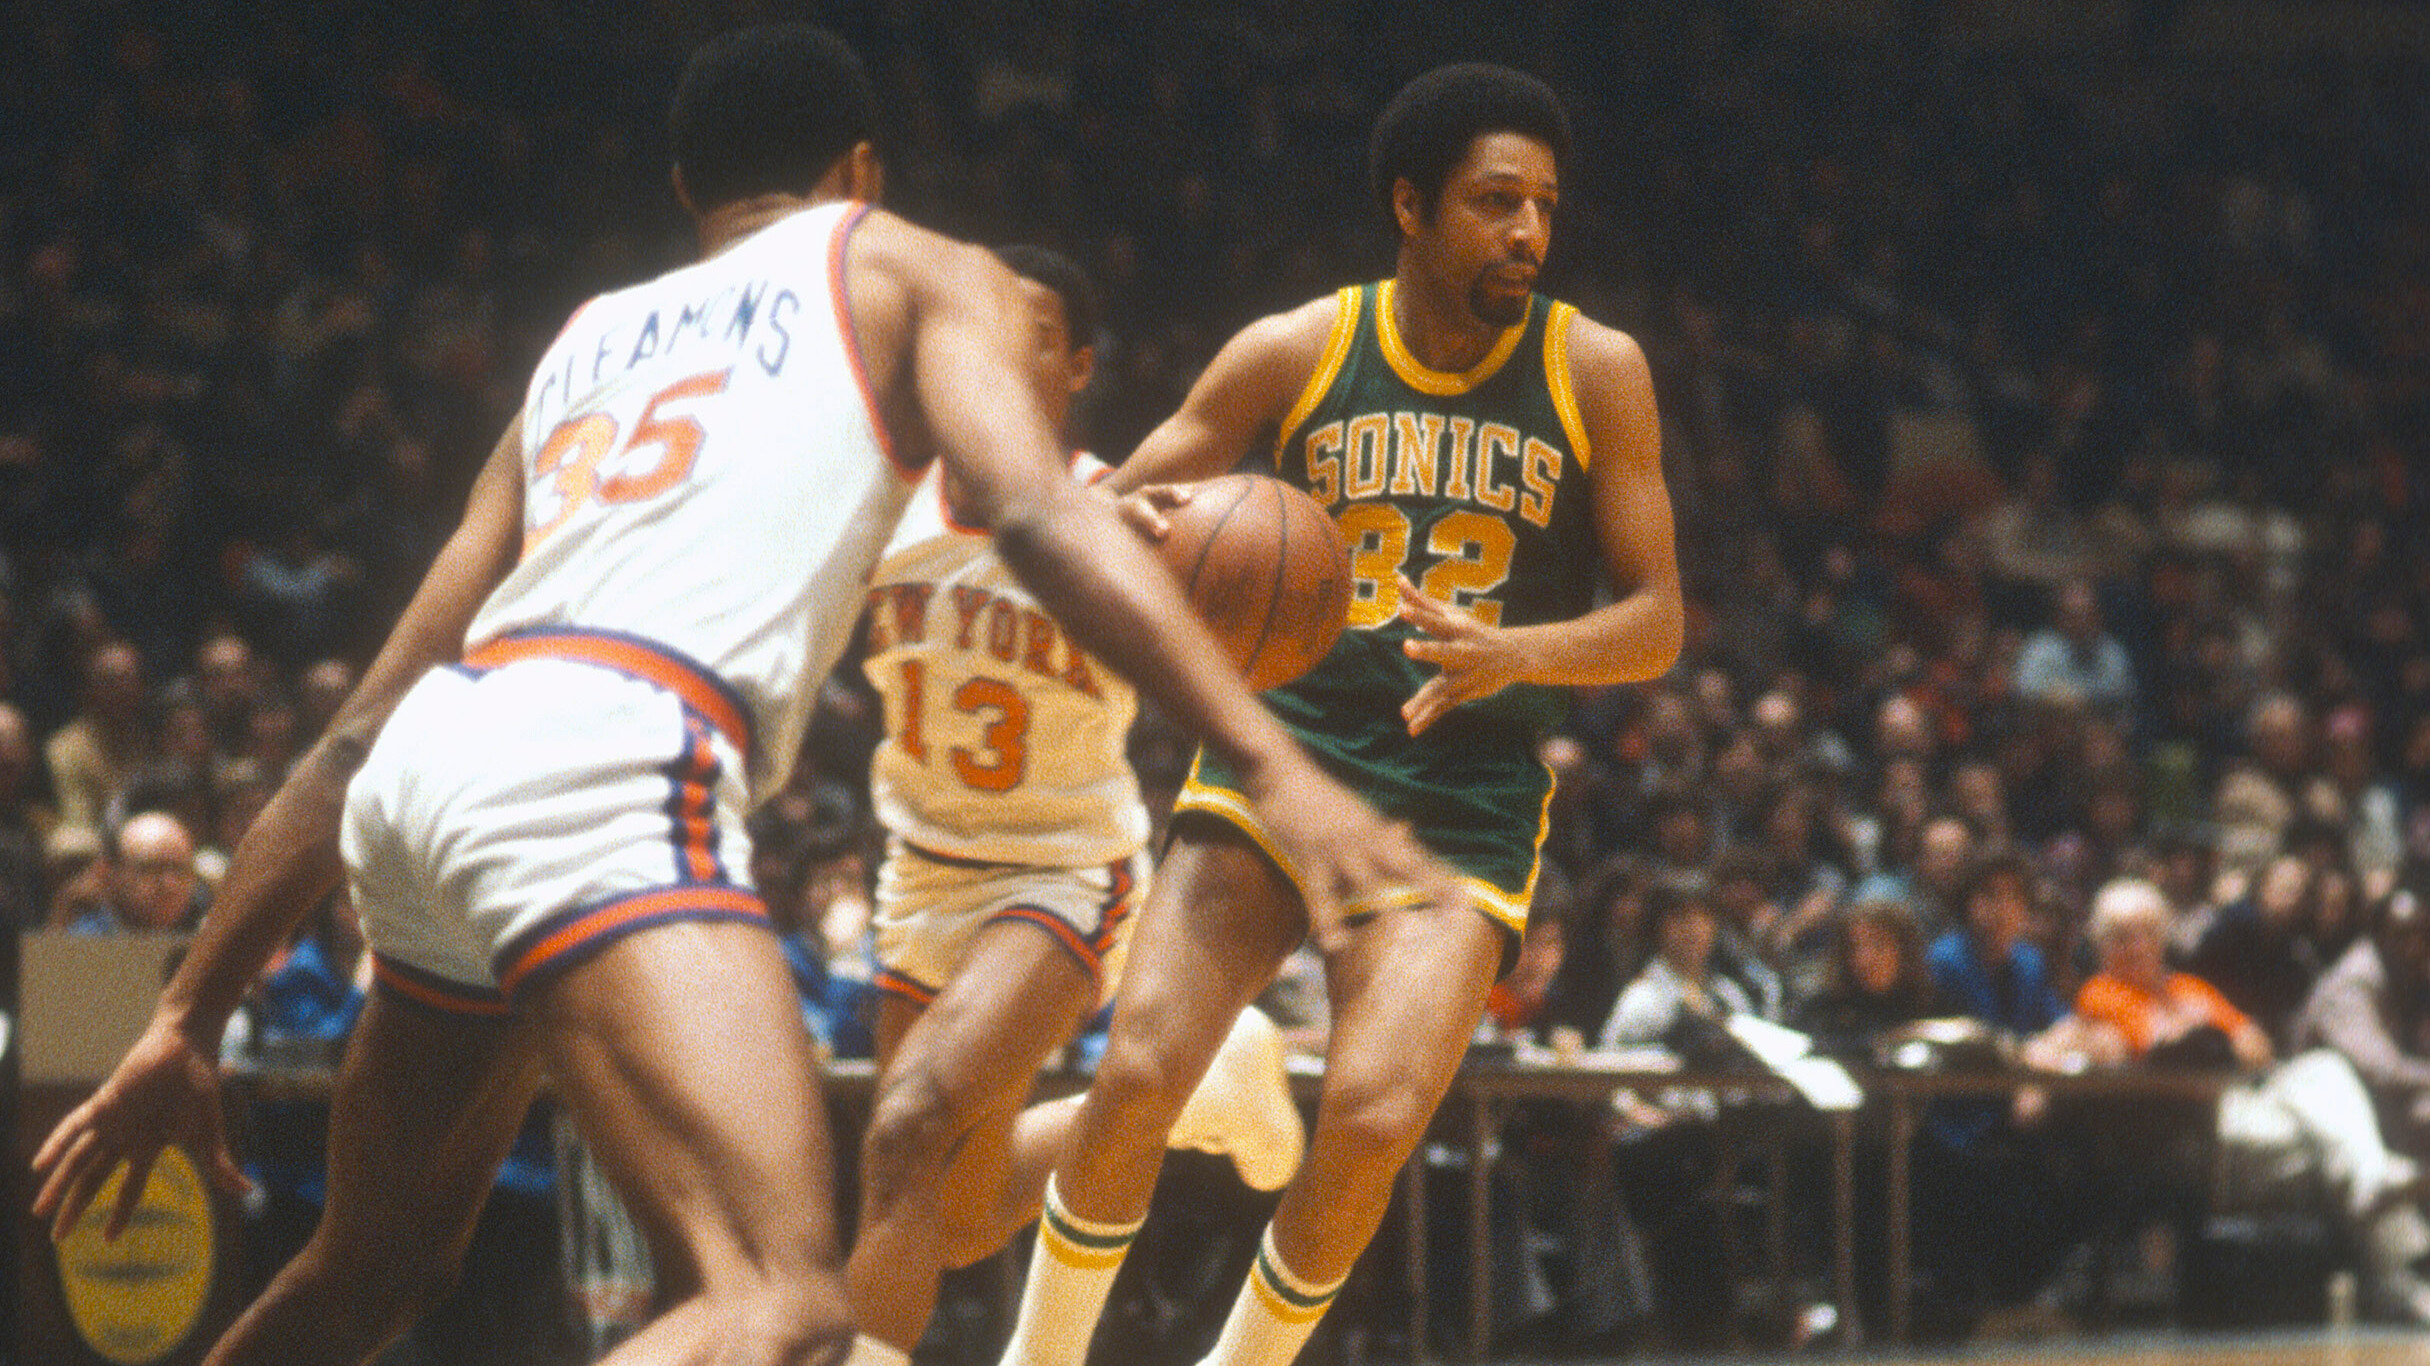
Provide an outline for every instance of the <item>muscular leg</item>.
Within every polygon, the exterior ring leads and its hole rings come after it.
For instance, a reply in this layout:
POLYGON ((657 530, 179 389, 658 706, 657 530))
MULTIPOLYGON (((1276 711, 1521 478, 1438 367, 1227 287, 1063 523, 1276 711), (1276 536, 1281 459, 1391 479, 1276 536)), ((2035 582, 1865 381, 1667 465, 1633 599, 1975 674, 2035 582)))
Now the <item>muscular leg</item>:
POLYGON ((1286 1366, 1295 1360, 1383 1217, 1394 1176, 1417 1143, 1457 1068, 1499 958, 1501 931, 1465 908, 1386 914, 1359 930, 1327 963, 1336 1020, 1318 1121, 1305 1164, 1287 1193, 1213 1350, 1201 1366, 1286 1366))
POLYGON ((1056 1171, 1056 1188, 1066 1210, 1103 1225, 1134 1223, 1144 1216, 1161 1164, 1166 1136, 1235 1020, 1305 935, 1306 921, 1296 891, 1255 846, 1230 827, 1199 819, 1177 830, 1141 914, 1107 1048, 1056 1171))
POLYGON ((603 1360, 619 1366, 717 1362, 721 1366, 788 1366, 832 1360, 849 1342, 848 1316, 836 1265, 831 1164, 811 1045, 776 941, 763 927, 728 923, 678 923, 634 933, 541 989, 526 1007, 543 1042, 550 1073, 600 1160, 644 1226, 662 1230, 673 1255, 672 1282, 693 1289, 666 1314, 603 1360))
POLYGON ((304 1366, 361 1362, 413 1324, 451 1285, 492 1180, 538 1087, 537 1053, 528 1032, 495 1021, 449 1016, 374 994, 351 1041, 333 1102, 328 1147, 328 1202, 311 1241, 228 1331, 206 1359, 207 1366, 304 1366))
POLYGON ((1324 1088, 1305 1164, 1276 1212, 1273 1241, 1285 1264, 1306 1280, 1332 1284, 1345 1277, 1385 1215, 1395 1177, 1422 1136, 1458 1069, 1501 958, 1503 933, 1483 916, 1465 908, 1435 912, 1387 914, 1354 934, 1349 947, 1328 963, 1328 989, 1335 1013, 1324 1088))
POLYGON ((1069 1125, 1072 1106, 1060 1102, 1024 1110, 1040 1065, 1068 1040, 1097 1000, 1097 982, 1058 942, 1033 924, 1001 920, 980 930, 946 989, 925 1010, 901 998, 885 998, 879 1027, 880 1085, 863 1146, 861 1224, 848 1267, 853 1306, 860 1332, 906 1351, 916 1344, 933 1310, 939 1275, 946 1266, 966 1264, 998 1248, 1034 1213, 1049 1168, 1069 1125))

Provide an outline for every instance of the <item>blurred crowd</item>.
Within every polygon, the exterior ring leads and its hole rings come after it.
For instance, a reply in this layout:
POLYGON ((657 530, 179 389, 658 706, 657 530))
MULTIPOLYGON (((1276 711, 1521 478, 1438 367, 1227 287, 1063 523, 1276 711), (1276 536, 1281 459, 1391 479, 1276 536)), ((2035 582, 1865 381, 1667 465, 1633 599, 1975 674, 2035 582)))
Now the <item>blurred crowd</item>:
MULTIPOLYGON (((889 111, 890 204, 918 220, 987 242, 1045 242, 1089 265, 1109 305, 1083 424, 1116 457, 1172 407, 1219 340, 1250 317, 1389 267, 1364 185, 1364 129, 1384 96, 1423 65, 1477 56, 1537 69, 1565 94, 1581 134, 1545 286, 1642 340, 1654 365, 1693 618, 1682 665, 1656 685, 1586 694, 1543 756, 1561 777, 1529 939, 1493 1004, 1497 1029, 1578 1047, 1651 1040, 1720 1006, 1804 1025, 1854 1056, 1886 1028, 1952 1010, 2027 1037, 2074 1017, 2105 970, 2094 902, 2124 880, 2154 889, 2164 959, 2205 979, 2284 1056, 2333 1038, 2298 1028, 2321 982, 2376 953, 2406 870, 2430 846, 2430 86, 2418 61, 2202 51, 2175 41, 2164 4, 2119 35, 2029 48, 1982 42, 1931 5, 1882 5, 1874 27, 1799 28, 1765 5, 1226 3, 838 1, 819 12, 869 54, 889 111)), ((330 715, 434 551, 537 353, 582 297, 678 260, 689 247, 665 180, 661 106, 679 56, 709 30, 794 9, 774 4, 10 0, 0 43, 0 446, 0 919, 90 931, 191 925, 252 814, 330 715)), ((833 1049, 862 1049, 860 941, 874 841, 864 774, 879 718, 849 670, 830 685, 799 781, 754 818, 757 872, 791 933, 807 1006, 833 1049)), ((2354 1059, 2390 1121, 2430 1090, 2414 990, 2398 965, 2386 1054, 2354 1059)), ((295 1025, 325 1032, 361 974, 341 905, 281 970, 336 1003, 295 1025)), ((1177 786, 1187 745, 1150 719, 1134 748, 1151 790, 1177 786)), ((1953 1149, 1999 1117, 1950 1117, 1953 1149)))

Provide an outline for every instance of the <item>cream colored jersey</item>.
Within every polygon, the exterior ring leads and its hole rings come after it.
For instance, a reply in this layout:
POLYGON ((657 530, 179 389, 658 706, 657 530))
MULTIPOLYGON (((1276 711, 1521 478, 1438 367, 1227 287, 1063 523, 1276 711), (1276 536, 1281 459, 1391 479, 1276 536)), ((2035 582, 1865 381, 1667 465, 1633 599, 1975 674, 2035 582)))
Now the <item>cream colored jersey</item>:
POLYGON ((477 654, 579 633, 596 658, 602 639, 684 659, 724 687, 748 734, 732 737, 747 752, 753 800, 783 784, 823 676, 846 645, 868 576, 908 502, 917 474, 898 465, 874 409, 842 289, 845 245, 868 206, 842 202, 794 213, 707 259, 595 299, 578 311, 536 369, 524 406, 525 535, 522 559, 482 607, 467 637, 477 654))
MULTIPOLYGON (((871 783, 876 815, 898 839, 930 854, 993 863, 1080 867, 1120 860, 1143 844, 1150 824, 1125 752, 1137 696, 1124 680, 1077 648, 1018 583, 982 532, 955 524, 944 498, 941 470, 931 469, 923 481, 876 573, 868 598, 867 676, 885 699, 886 737, 873 758, 871 783)), ((1075 456, 1074 476, 1090 481, 1106 472, 1101 461, 1075 456)))

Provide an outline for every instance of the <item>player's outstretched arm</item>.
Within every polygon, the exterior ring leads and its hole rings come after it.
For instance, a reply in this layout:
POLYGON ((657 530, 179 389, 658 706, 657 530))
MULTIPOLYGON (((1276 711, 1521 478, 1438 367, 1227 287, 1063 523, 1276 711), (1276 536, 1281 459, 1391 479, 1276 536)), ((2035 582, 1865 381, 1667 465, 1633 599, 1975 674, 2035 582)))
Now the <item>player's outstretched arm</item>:
MULTIPOLYGON (((1286 844, 1308 900, 1312 931, 1328 948, 1340 944, 1344 911, 1409 900, 1457 903, 1448 875, 1407 835, 1321 773, 1262 707, 1183 600, 1169 574, 1105 501, 1068 478, 1062 453, 1022 376, 1023 316, 1012 275, 985 253, 924 234, 905 251, 888 238, 918 231, 874 215, 866 227, 870 268, 887 268, 901 285, 907 389, 921 427, 962 487, 964 508, 992 529, 1001 556, 1081 646, 1132 680, 1170 715, 1234 761, 1248 793, 1286 844)), ((853 280, 856 321, 863 316, 859 266, 853 280)))
POLYGON ((1643 681, 1668 671, 1680 651, 1684 616, 1671 505, 1661 470, 1659 422, 1651 378, 1643 353, 1629 336, 1575 315, 1569 338, 1574 384, 1591 451, 1587 471, 1600 549, 1616 600, 1569 621, 1505 628, 1488 626, 1400 582, 1401 614, 1427 634, 1403 647, 1411 657, 1438 665, 1440 670, 1404 706, 1402 715, 1414 735, 1452 708, 1519 682, 1580 686, 1643 681))
POLYGON ((475 485, 467 512, 362 681, 250 827, 187 956, 166 988, 145 1031, 97 1092, 62 1119, 38 1150, 32 1164, 45 1178, 32 1208, 59 1238, 75 1225, 103 1182, 122 1161, 131 1165, 104 1229, 112 1239, 126 1226, 159 1151, 170 1142, 187 1147, 217 1184, 238 1192, 247 1184, 225 1141, 219 1090, 218 1050, 226 1022, 263 966, 309 909, 336 888, 343 873, 336 839, 346 785, 404 691, 433 665, 459 657, 474 612, 517 559, 521 537, 520 420, 510 425, 475 485))

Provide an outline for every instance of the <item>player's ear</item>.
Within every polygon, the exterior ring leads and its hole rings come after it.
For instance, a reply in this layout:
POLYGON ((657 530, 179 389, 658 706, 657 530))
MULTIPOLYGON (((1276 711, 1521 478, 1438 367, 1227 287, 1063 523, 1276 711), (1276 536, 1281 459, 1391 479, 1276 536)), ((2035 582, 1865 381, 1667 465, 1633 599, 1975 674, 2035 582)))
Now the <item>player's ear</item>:
POLYGON ((683 167, 679 164, 670 168, 670 183, 679 205, 689 216, 698 217, 700 212, 688 188, 683 167))
POLYGON ((846 155, 845 174, 847 197, 872 204, 883 201, 884 169, 874 144, 866 139, 856 143, 846 155))
POLYGON ((1077 394, 1085 390, 1093 377, 1096 357, 1094 345, 1082 345, 1071 351, 1070 374, 1070 392, 1077 394))
POLYGON ((1406 177, 1394 179, 1392 190, 1393 210, 1400 233, 1404 236, 1416 235, 1426 224, 1428 219, 1423 193, 1410 181, 1406 177))

